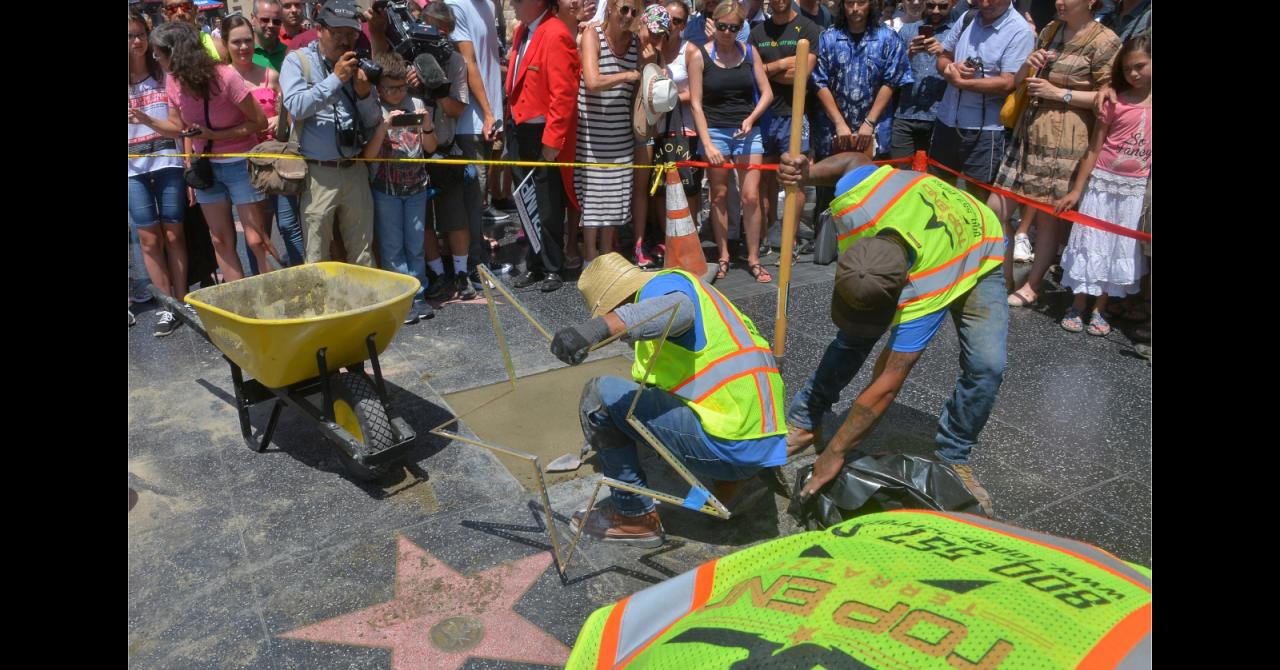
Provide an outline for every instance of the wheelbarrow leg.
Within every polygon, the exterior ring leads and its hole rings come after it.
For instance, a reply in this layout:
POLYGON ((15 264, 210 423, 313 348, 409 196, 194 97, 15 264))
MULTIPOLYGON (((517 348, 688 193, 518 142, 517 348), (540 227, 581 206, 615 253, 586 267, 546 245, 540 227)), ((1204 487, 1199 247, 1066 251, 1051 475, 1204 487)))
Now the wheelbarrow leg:
POLYGON ((366 344, 374 374, 374 382, 375 388, 384 407, 389 411, 390 408, 376 348, 375 339, 376 333, 370 333, 366 339, 366 344))
POLYGON ((333 401, 333 393, 330 384, 329 374, 327 369, 326 348, 321 348, 316 352, 316 357, 321 384, 322 396, 322 403, 319 420, 322 422, 330 422, 334 416, 333 401))
POLYGON ((276 401, 269 422, 267 430, 262 441, 255 439, 249 413, 249 408, 252 404, 247 396, 242 371, 238 365, 228 360, 232 373, 236 404, 243 439, 248 447, 253 451, 261 453, 266 449, 273 431, 281 409, 280 400, 276 401))
POLYGON ((269 445, 282 410, 284 406, 283 400, 277 398, 273 404, 272 411, 265 431, 262 437, 260 451, 264 451, 269 445))

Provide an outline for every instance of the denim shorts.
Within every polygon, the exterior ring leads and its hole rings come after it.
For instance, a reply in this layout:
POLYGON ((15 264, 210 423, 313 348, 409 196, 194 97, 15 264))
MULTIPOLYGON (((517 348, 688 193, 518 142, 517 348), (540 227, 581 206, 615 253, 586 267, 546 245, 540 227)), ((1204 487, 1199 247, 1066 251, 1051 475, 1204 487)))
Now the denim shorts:
POLYGON ((184 220, 186 201, 186 185, 180 167, 169 167, 135 176, 128 177, 129 189, 128 194, 129 216, 131 225, 135 228, 147 228, 163 222, 180 223, 184 220))
MULTIPOLYGON (((780 156, 789 151, 790 130, 792 118, 768 114, 760 125, 763 129, 763 155, 768 156, 780 156)), ((810 131, 808 118, 804 117, 802 121, 800 148, 801 153, 807 153, 809 149, 809 137, 810 131)))
MULTIPOLYGON (((763 134, 757 124, 745 138, 734 138, 739 128, 709 128, 708 132, 712 145, 727 158, 757 154, 763 155, 763 134)), ((700 152, 704 157, 708 153, 705 148, 700 146, 700 152)))
POLYGON ((213 204, 227 201, 229 194, 231 203, 238 205, 250 204, 266 200, 266 195, 252 188, 246 159, 241 159, 230 162, 222 163, 212 162, 215 184, 210 189, 196 189, 196 201, 201 204, 213 204))

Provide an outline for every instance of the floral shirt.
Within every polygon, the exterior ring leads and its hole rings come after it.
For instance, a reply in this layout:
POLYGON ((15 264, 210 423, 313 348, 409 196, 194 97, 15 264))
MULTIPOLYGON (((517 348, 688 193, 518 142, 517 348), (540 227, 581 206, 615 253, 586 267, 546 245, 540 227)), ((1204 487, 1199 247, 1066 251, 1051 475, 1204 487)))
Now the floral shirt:
MULTIPOLYGON (((814 88, 828 88, 846 123, 855 133, 870 111, 880 87, 886 85, 894 89, 914 82, 905 43, 891 30, 882 26, 874 26, 857 38, 842 28, 831 27, 821 34, 817 52, 817 63, 813 76, 814 88)), ((818 157, 831 156, 836 127, 825 114, 818 114, 818 126, 810 137, 818 157)), ((891 105, 886 107, 885 114, 891 113, 891 105)))

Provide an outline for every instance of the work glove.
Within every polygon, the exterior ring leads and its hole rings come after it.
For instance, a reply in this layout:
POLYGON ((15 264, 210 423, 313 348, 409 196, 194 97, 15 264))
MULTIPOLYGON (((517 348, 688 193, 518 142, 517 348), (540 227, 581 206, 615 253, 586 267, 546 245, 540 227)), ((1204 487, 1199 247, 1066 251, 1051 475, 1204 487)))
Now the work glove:
POLYGON ((550 346, 551 352, 566 364, 575 365, 579 364, 586 359, 589 347, 609 337, 609 328, 602 318, 598 317, 584 323, 562 329, 557 332, 550 346))

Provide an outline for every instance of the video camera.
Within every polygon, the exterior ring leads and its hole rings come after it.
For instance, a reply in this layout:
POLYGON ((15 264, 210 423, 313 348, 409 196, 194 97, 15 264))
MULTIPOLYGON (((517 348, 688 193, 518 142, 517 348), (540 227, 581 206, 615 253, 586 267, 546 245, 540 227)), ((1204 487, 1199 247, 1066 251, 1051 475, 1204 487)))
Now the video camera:
POLYGON ((385 11, 388 21, 386 36, 393 50, 413 66, 427 96, 432 99, 447 97, 450 84, 444 69, 455 51, 449 36, 440 32, 436 27, 415 20, 409 9, 407 0, 377 0, 371 5, 374 11, 385 11))

